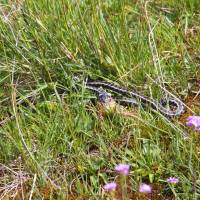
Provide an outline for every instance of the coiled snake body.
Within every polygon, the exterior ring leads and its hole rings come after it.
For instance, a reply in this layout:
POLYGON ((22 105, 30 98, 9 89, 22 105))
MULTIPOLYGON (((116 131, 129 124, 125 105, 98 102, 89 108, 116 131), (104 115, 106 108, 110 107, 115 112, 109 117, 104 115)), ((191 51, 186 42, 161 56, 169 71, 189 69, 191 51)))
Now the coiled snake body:
POLYGON ((160 112, 163 115, 170 118, 178 116, 182 114, 184 110, 184 104, 177 98, 173 96, 165 98, 160 101, 157 101, 153 99, 146 96, 140 94, 134 91, 131 91, 127 89, 107 82, 101 81, 86 81, 85 85, 87 89, 88 89, 96 93, 100 99, 100 100, 104 100, 109 97, 110 97, 109 93, 106 92, 106 90, 119 94, 123 97, 121 98, 116 98, 115 96, 113 97, 118 103, 128 105, 138 105, 140 104, 144 106, 149 106, 153 109, 160 112), (173 105, 173 109, 171 108, 173 105), (168 105, 168 107, 165 106, 168 105))

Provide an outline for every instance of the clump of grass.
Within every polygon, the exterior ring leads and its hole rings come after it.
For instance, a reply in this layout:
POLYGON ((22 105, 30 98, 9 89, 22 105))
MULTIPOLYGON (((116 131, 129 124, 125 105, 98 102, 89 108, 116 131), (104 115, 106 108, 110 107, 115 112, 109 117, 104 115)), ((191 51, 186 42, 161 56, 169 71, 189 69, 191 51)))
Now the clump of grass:
MULTIPOLYGON (((0 161, 6 169, 2 168, 0 188, 6 198, 12 198, 14 193, 22 199, 52 199, 61 198, 104 199, 106 194, 102 191, 102 185, 108 182, 113 175, 112 167, 118 163, 130 163, 132 171, 129 175, 131 186, 128 190, 131 194, 137 191, 141 181, 152 185, 156 194, 161 193, 164 199, 173 196, 182 199, 188 199, 199 198, 199 135, 188 129, 177 118, 171 121, 160 115, 141 108, 132 111, 133 108, 127 108, 132 114, 128 116, 115 112, 108 114, 100 121, 98 114, 99 108, 90 102, 91 98, 95 100, 95 96, 84 89, 83 82, 86 78, 102 79, 111 81, 136 90, 154 98, 158 98, 167 90, 183 100, 187 95, 187 79, 198 79, 200 46, 199 41, 200 32, 198 20, 199 12, 199 4, 197 0, 184 1, 180 0, 148 2, 127 0, 121 1, 67 1, 45 0, 37 1, 30 0, 13 2, 5 1, 0 4, 0 50, 1 54, 0 65, 0 121, 0 161), (178 177, 181 181, 173 191, 170 187, 163 189, 163 181, 170 176, 178 177), (187 140, 182 136, 186 131, 188 136, 187 140), (77 82, 74 76, 78 76, 81 81, 77 82), (8 189, 13 186, 12 190, 8 189)), ((199 108, 194 109, 197 113, 199 108)))

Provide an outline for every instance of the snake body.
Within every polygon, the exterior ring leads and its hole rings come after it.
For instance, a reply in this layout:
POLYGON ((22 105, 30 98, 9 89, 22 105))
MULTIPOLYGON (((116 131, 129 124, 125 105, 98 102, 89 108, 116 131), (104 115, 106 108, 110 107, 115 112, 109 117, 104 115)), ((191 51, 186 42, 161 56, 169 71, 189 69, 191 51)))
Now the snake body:
MULTIPOLYGON (((178 116, 182 114, 184 110, 184 104, 177 98, 173 96, 169 97, 169 96, 165 99, 160 100, 162 101, 157 101, 153 99, 146 96, 140 94, 134 91, 131 91, 127 89, 117 85, 102 81, 87 81, 85 84, 86 88, 98 94, 99 97, 105 99, 109 97, 110 95, 104 90, 108 90, 115 93, 119 94, 123 97, 115 99, 121 104, 130 105, 138 105, 140 104, 147 107, 147 106, 155 110, 160 112, 163 115, 170 118, 178 116), (170 106, 174 106, 174 109, 171 109, 170 106), (165 107, 168 103, 169 107, 165 107)), ((115 98, 115 97, 116 96, 112 97, 115 98)))

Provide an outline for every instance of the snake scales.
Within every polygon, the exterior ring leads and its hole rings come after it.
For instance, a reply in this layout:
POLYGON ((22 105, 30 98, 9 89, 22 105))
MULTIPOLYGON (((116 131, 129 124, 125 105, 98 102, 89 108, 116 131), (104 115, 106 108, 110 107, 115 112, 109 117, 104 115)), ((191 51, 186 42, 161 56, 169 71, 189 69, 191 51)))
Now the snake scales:
POLYGON ((168 97, 159 101, 153 99, 146 96, 140 94, 134 91, 131 91, 125 88, 118 86, 117 85, 102 81, 86 81, 85 84, 86 88, 96 93, 102 102, 103 101, 111 96, 105 91, 108 90, 114 93, 116 93, 122 96, 121 98, 116 98, 114 95, 113 97, 118 103, 128 105, 140 105, 140 104, 146 107, 149 107, 155 110, 160 112, 163 115, 170 118, 175 117, 181 115, 184 111, 184 105, 181 100, 178 99, 178 98, 171 95, 170 97, 168 94, 168 97), (173 105, 173 109, 171 108, 173 105))

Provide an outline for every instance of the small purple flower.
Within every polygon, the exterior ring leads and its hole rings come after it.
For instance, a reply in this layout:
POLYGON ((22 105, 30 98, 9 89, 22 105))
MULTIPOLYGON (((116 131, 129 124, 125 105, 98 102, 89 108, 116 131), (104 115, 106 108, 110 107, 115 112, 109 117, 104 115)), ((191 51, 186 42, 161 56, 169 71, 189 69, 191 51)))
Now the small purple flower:
POLYGON ((175 177, 169 177, 168 179, 167 177, 167 182, 170 183, 175 184, 179 182, 179 179, 175 177))
POLYGON ((103 187, 105 191, 110 192, 115 191, 117 186, 118 185, 114 182, 109 182, 111 183, 106 183, 108 184, 104 185, 104 187, 103 187))
POLYGON ((196 131, 200 131, 200 116, 189 116, 187 119, 186 125, 189 126, 194 126, 196 131))
POLYGON ((144 183, 142 183, 139 188, 139 192, 144 193, 151 193, 152 189, 151 186, 144 183))
POLYGON ((115 166, 115 171, 119 173, 124 175, 128 175, 129 173, 130 166, 126 164, 117 164, 119 165, 115 166))

